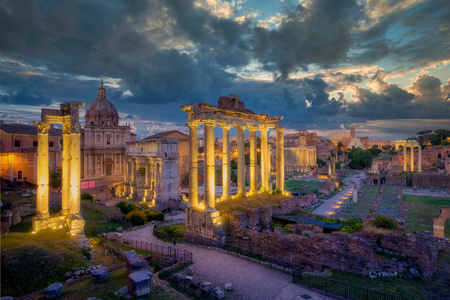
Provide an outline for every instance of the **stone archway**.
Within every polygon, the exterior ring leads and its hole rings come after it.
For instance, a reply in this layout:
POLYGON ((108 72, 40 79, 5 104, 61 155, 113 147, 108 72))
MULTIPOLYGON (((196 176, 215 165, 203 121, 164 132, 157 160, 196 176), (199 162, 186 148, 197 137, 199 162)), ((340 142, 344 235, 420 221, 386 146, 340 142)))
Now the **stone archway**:
POLYGON ((450 206, 442 206, 440 212, 440 214, 434 217, 433 220, 433 235, 437 237, 444 237, 444 226, 447 219, 450 218, 450 206))

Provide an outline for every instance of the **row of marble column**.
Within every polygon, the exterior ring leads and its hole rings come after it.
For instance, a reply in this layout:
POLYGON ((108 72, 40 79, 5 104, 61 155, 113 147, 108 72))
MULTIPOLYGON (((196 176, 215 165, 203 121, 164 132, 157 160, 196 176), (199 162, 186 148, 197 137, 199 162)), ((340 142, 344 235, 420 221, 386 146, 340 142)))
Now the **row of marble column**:
POLYGON ((302 166, 315 166, 316 164, 317 159, 316 154, 316 150, 315 148, 305 149, 300 148, 299 151, 299 165, 302 166))
MULTIPOLYGON (((162 163, 162 158, 153 158, 155 157, 146 159, 145 164, 145 175, 144 194, 143 201, 145 202, 150 201, 155 202, 160 192, 161 175, 162 163)), ((137 191, 137 158, 130 158, 125 161, 124 183, 125 187, 125 197, 136 197, 137 191)))
POLYGON ((411 152, 410 153, 410 170, 413 171, 414 171, 415 167, 414 166, 414 148, 418 148, 418 172, 422 172, 422 150, 420 146, 403 146, 403 162, 404 172, 408 171, 407 170, 407 159, 406 152, 407 148, 410 148, 411 152))
MULTIPOLYGON (((78 129, 72 132, 72 125, 63 125, 63 132, 62 170, 62 206, 61 215, 66 216, 70 215, 76 218, 80 218, 80 202, 81 188, 80 184, 81 178, 81 144, 80 142, 81 134, 78 129)), ((48 142, 50 122, 35 122, 38 129, 37 168, 37 201, 36 205, 37 219, 42 220, 50 217, 49 210, 49 153, 48 142)), ((74 127, 79 129, 79 126, 74 127)))
MULTIPOLYGON (((199 207, 198 190, 198 157, 197 128, 202 122, 204 126, 204 151, 205 155, 204 180, 204 201, 206 211, 215 211, 215 164, 214 141, 214 128, 217 124, 215 120, 207 121, 195 121, 189 123, 189 145, 190 149, 189 162, 189 196, 192 207, 199 207)), ((245 193, 245 155, 244 132, 246 127, 250 132, 250 193, 255 193, 257 189, 257 149, 256 134, 258 129, 254 127, 247 127, 234 125, 238 132, 237 141, 237 150, 238 154, 237 163, 237 180, 238 194, 245 193)), ((229 131, 233 126, 226 124, 219 124, 223 131, 222 191, 222 199, 230 198, 230 138, 229 131)), ((261 188, 269 189, 270 169, 270 154, 268 144, 268 129, 259 129, 261 136, 261 188)), ((277 141, 276 152, 276 180, 278 189, 284 190, 284 128, 278 127, 276 130, 277 141)))
MULTIPOLYGON (((84 178, 88 178, 92 177, 96 175, 106 175, 105 165, 104 162, 105 158, 105 154, 84 154, 84 178), (98 165, 100 162, 100 172, 98 169, 98 165)), ((114 164, 113 164, 111 172, 112 172, 112 175, 122 173, 123 165, 123 154, 112 154, 114 164)))

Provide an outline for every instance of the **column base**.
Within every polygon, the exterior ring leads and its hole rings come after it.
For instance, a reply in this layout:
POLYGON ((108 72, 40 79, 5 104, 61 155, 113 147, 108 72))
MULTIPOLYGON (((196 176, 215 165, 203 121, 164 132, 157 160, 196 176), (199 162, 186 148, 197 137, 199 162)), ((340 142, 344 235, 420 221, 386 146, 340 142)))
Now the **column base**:
POLYGON ((130 186, 130 190, 129 194, 128 194, 130 198, 137 198, 137 186, 130 186))
POLYGON ((197 234, 204 237, 218 239, 216 238, 221 238, 224 234, 224 227, 222 223, 222 218, 220 215, 220 211, 214 209, 214 211, 209 211, 203 210, 196 208, 190 207, 186 207, 186 226, 188 230, 197 234))
POLYGON ((52 217, 54 218, 38 219, 33 219, 32 222, 32 228, 33 232, 36 232, 47 229, 54 229, 63 228, 65 219, 65 217, 52 217))
POLYGON ((72 215, 66 219, 66 224, 68 231, 70 235, 83 235, 84 237, 84 232, 85 220, 80 216, 72 215))

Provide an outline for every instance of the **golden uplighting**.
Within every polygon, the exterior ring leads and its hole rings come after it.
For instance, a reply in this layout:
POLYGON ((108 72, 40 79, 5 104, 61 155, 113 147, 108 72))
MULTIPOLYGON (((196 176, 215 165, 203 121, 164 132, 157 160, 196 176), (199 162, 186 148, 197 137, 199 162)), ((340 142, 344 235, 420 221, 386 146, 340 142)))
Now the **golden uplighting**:
POLYGON ((36 231, 33 231, 30 233, 35 234, 36 234, 36 231))
POLYGON ((205 206, 203 202, 201 202, 198 207, 199 209, 204 210, 205 208, 205 206))

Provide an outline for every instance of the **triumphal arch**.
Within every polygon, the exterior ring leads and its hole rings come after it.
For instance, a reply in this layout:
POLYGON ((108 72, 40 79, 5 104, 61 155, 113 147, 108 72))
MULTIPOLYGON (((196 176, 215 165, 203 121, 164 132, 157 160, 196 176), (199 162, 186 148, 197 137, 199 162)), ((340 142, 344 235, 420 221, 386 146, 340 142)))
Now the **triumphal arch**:
POLYGON ((84 228, 85 222, 81 214, 80 205, 81 158, 81 146, 80 142, 81 134, 81 127, 79 121, 79 110, 84 106, 83 102, 73 102, 60 104, 60 110, 50 109, 42 109, 41 118, 41 122, 34 122, 38 129, 37 168, 37 190, 36 217, 32 223, 33 233, 43 229, 53 229, 66 227, 71 235, 84 235, 84 228), (54 216, 49 214, 49 154, 48 139, 50 124, 63 124, 62 177, 62 208, 60 214, 54 216))
POLYGON ((239 195, 245 193, 245 160, 244 129, 250 130, 250 161, 249 165, 250 181, 250 194, 257 192, 257 130, 261 135, 261 189, 269 189, 270 171, 270 156, 268 144, 268 132, 272 129, 276 129, 276 187, 284 192, 284 129, 281 125, 282 116, 269 116, 265 114, 257 114, 245 108, 244 104, 237 95, 231 95, 219 98, 217 107, 204 103, 195 103, 182 106, 181 110, 187 111, 187 119, 186 123, 189 127, 189 143, 190 147, 189 164, 189 197, 190 205, 187 209, 186 224, 188 229, 203 236, 217 238, 216 229, 221 221, 220 212, 215 209, 216 200, 215 191, 215 177, 214 128, 219 125, 223 130, 222 169, 223 174, 222 199, 230 198, 230 138, 229 133, 231 128, 236 128, 238 132, 237 141, 237 150, 238 154, 237 163, 237 191, 239 195), (205 155, 204 178, 204 202, 199 204, 198 193, 198 157, 197 128, 201 123, 204 127, 204 151, 205 155))

